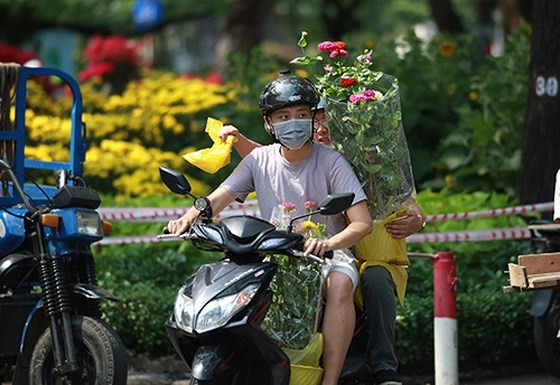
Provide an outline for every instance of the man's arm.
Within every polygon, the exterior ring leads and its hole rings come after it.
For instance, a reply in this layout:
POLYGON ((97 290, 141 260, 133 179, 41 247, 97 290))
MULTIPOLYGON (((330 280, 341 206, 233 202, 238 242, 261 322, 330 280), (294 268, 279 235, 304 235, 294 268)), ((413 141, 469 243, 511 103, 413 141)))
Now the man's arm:
MULTIPOLYGON (((192 224, 198 215, 199 211, 193 206, 181 217, 176 220, 169 221, 168 226, 169 233, 177 235, 177 236, 185 233, 192 224)), ((225 188, 219 187, 208 196, 214 215, 220 212, 234 200, 234 196, 229 193, 225 188)))
POLYGON ((367 206, 366 201, 362 201, 347 209, 346 213, 349 223, 342 231, 326 240, 316 239, 313 238, 306 241, 304 248, 305 254, 312 254, 321 256, 327 251, 331 251, 353 246, 370 233, 372 228, 372 220, 367 206))
POLYGON ((235 126, 231 125, 224 125, 220 130, 218 134, 220 138, 225 141, 228 135, 236 136, 237 140, 233 145, 233 146, 242 158, 249 154, 254 148, 262 146, 261 144, 250 139, 243 135, 235 126))

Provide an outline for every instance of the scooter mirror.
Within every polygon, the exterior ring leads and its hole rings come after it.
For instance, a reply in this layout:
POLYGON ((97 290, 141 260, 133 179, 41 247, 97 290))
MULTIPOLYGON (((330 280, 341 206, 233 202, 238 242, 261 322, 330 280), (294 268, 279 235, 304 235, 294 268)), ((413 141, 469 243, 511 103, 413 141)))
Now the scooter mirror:
POLYGON ((173 193, 181 195, 190 195, 191 187, 184 175, 177 171, 161 166, 159 168, 160 173, 160 177, 163 182, 173 193))
POLYGON ((319 203, 319 210, 320 214, 325 215, 334 215, 339 213, 351 206, 354 199, 355 193, 339 193, 337 194, 330 194, 324 199, 319 203))

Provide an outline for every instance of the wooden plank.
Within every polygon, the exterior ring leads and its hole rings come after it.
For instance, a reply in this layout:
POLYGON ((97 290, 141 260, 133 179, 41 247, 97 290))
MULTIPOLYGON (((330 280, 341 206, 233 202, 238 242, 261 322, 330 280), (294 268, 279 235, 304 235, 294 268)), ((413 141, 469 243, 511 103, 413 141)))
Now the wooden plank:
POLYGON ((560 285, 560 271, 555 273, 550 273, 536 274, 528 277, 528 288, 533 289, 537 289, 550 288, 555 287, 560 285))
POLYGON ((512 293, 516 292, 514 293, 520 292, 520 289, 516 287, 512 286, 504 286, 503 288, 503 292, 506 294, 512 293))
POLYGON ((510 278, 509 278, 511 286, 517 287, 523 289, 527 288, 528 284, 527 281, 527 277, 526 270, 524 266, 516 265, 518 264, 509 263, 508 266, 510 278))
POLYGON ((560 229, 560 223, 549 223, 545 224, 536 224, 528 225, 528 229, 545 230, 555 230, 560 229))
POLYGON ((518 256, 518 264, 526 267, 527 275, 540 274, 547 273, 560 272, 560 253, 544 253, 542 254, 534 254, 522 255, 518 256))

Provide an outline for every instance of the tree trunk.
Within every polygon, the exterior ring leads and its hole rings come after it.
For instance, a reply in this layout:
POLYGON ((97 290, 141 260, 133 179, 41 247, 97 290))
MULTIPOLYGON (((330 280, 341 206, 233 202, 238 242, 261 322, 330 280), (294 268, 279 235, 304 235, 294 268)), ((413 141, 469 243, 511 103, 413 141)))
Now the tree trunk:
POLYGON ((500 0, 500 9, 502 17, 502 27, 504 36, 508 36, 519 27, 522 19, 523 19, 527 22, 531 22, 531 8, 532 4, 530 4, 531 0, 500 0))
POLYGON ((560 95, 559 91, 560 73, 560 14, 560 2, 547 0, 533 0, 532 19, 531 58, 529 92, 526 114, 522 150, 522 160, 520 178, 520 202, 524 204, 553 201, 555 175, 560 166, 560 95))
POLYGON ((252 49, 260 42, 262 35, 262 27, 268 15, 275 4, 275 0, 236 0, 233 4, 222 28, 222 33, 216 48, 217 70, 223 74, 227 68, 227 57, 230 52, 234 51, 249 55, 252 49))
POLYGON ((432 17, 437 26, 439 31, 445 33, 456 34, 464 32, 464 28, 460 19, 454 9, 450 0, 429 0, 429 4, 432 17))

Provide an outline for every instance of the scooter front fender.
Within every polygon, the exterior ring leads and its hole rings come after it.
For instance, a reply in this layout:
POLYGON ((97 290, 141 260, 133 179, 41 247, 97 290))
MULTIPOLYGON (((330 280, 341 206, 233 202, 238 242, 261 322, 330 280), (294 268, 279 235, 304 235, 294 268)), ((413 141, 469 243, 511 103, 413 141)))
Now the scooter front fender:
POLYGON ((537 290, 534 294, 531 308, 529 312, 531 316, 536 317, 541 317, 546 314, 552 302, 554 295, 555 290, 549 290, 537 290))
POLYGON ((202 345, 198 347, 193 359, 191 370, 191 376, 202 381, 206 381, 215 378, 218 373, 227 363, 231 357, 231 352, 227 350, 222 346, 218 345, 202 345))
POLYGON ((72 290, 73 294, 77 294, 87 299, 107 299, 113 301, 119 301, 118 298, 108 291, 96 285, 80 283, 73 285, 72 290))

